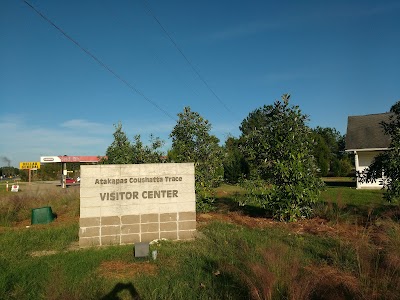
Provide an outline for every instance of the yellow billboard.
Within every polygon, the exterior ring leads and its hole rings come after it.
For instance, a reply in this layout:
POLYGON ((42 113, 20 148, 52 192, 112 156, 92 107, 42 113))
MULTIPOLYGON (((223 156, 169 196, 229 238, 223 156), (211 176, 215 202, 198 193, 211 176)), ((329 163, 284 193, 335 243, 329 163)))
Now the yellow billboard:
POLYGON ((19 169, 40 169, 40 162, 20 162, 19 167, 19 169))

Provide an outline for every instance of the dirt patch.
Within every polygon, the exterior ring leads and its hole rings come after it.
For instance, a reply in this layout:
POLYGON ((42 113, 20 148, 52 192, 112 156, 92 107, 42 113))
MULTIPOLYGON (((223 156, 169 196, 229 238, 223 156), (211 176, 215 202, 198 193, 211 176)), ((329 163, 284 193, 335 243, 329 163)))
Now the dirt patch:
POLYGON ((106 278, 111 278, 119 280, 130 279, 137 276, 142 274, 149 275, 156 275, 158 270, 157 265, 147 262, 138 262, 132 263, 121 261, 106 261, 102 262, 97 271, 98 271, 99 275, 106 278))
POLYGON ((274 225, 280 223, 268 218, 264 218, 248 216, 240 213, 241 212, 225 212, 227 213, 209 212, 211 213, 199 214, 197 216, 197 220, 201 226, 201 224, 206 224, 212 221, 221 221, 229 223, 241 225, 253 228, 262 228, 274 225))
POLYGON ((31 253, 31 256, 34 257, 48 256, 53 255, 59 253, 59 251, 51 250, 45 250, 41 251, 35 251, 31 253))

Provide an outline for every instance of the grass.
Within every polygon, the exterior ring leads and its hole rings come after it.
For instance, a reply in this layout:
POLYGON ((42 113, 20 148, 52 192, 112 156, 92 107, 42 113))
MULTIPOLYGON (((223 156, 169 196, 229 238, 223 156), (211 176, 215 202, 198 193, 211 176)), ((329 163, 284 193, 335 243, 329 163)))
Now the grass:
POLYGON ((322 180, 325 182, 340 182, 344 183, 349 182, 355 182, 355 177, 322 177, 322 180))
POLYGON ((337 223, 342 222, 365 225, 369 222, 375 222, 377 219, 386 217, 395 219, 398 221, 400 218, 400 214, 399 205, 388 203, 383 198, 383 190, 356 190, 355 188, 341 187, 328 187, 322 193, 320 202, 316 204, 315 213, 316 215, 337 223))
POLYGON ((11 192, 3 192, 0 196, 0 226, 10 226, 15 225, 20 222, 25 222, 28 226, 31 216, 32 209, 47 206, 51 206, 52 210, 56 212, 59 218, 64 218, 77 219, 79 216, 79 187, 73 187, 65 189, 55 188, 55 185, 37 185, 24 183, 20 185, 20 192, 15 193, 11 192))
POLYGON ((380 206, 384 204, 383 195, 383 190, 357 190, 353 188, 334 187, 330 187, 323 191, 321 197, 323 201, 329 202, 331 203, 335 202, 339 203, 346 205, 350 205, 366 207, 375 207, 380 206))
POLYGON ((157 260, 134 258, 132 245, 80 249, 76 246, 78 238, 79 194, 78 189, 50 190, 44 193, 39 189, 22 187, 20 193, 0 193, 0 293, 2 299, 140 299, 219 299, 400 299, 400 231, 398 207, 384 202, 381 191, 359 191, 346 187, 329 187, 322 194, 314 218, 294 223, 279 223, 265 217, 258 207, 237 206, 236 198, 244 194, 243 190, 233 186, 221 186, 217 191, 216 210, 210 213, 198 215, 199 238, 192 241, 161 241, 151 245, 151 250, 158 250, 157 260), (29 226, 31 208, 50 205, 59 217, 51 224, 29 226))

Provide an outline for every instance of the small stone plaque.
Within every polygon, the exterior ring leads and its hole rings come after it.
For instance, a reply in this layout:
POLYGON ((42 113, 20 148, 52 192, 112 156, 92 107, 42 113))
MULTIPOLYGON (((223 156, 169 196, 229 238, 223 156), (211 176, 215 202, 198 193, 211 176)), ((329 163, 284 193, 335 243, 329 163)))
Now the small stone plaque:
POLYGON ((143 242, 139 242, 141 243, 135 243, 134 247, 135 257, 148 257, 149 255, 149 243, 143 242))

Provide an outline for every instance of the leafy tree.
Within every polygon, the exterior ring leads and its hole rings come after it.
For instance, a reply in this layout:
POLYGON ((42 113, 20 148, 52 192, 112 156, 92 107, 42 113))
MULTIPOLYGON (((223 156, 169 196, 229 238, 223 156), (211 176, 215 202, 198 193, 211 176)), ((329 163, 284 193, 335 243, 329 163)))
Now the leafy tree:
POLYGON ((325 140, 322 136, 317 133, 314 133, 314 139, 313 156, 315 157, 317 166, 318 166, 320 175, 323 176, 327 176, 330 169, 331 152, 325 140))
POLYGON ((6 178, 12 176, 10 177, 18 176, 20 172, 21 171, 17 168, 9 166, 5 166, 0 168, 0 175, 4 176, 6 178))
POLYGON ((320 174, 323 176, 327 176, 329 172, 329 174, 335 176, 344 176, 348 174, 351 170, 352 164, 349 155, 345 151, 345 136, 340 134, 341 133, 334 128, 326 127, 325 128, 317 126, 314 130, 313 128, 314 138, 315 142, 313 154, 316 159, 317 166, 320 168, 320 174))
POLYGON ((298 106, 289 106, 289 100, 290 96, 286 94, 282 96, 282 101, 277 101, 272 105, 266 105, 250 113, 248 117, 243 121, 240 128, 242 132, 241 141, 241 146, 246 159, 252 164, 252 169, 256 171, 255 175, 267 181, 271 186, 267 191, 262 187, 261 192, 251 191, 264 207, 270 210, 275 218, 282 220, 288 220, 292 221, 309 216, 312 210, 312 206, 318 198, 323 183, 316 175, 316 169, 315 160, 312 154, 313 146, 313 137, 310 129, 306 124, 308 117, 302 113, 298 106))
POLYGON ((111 145, 107 148, 106 153, 106 158, 102 160, 103 163, 108 164, 131 164, 133 156, 133 151, 131 143, 125 133, 122 129, 122 124, 119 122, 116 126, 114 123, 115 131, 113 134, 114 140, 111 145))
POLYGON ((59 180, 61 175, 61 167, 59 163, 43 163, 45 164, 41 164, 41 166, 39 170, 38 171, 38 177, 42 180, 46 181, 47 180, 59 180))
POLYGON ((195 166, 195 177, 197 204, 198 209, 204 210, 209 208, 214 198, 211 188, 219 185, 223 177, 222 153, 218 138, 210 134, 211 124, 198 113, 191 111, 190 107, 185 107, 182 113, 178 113, 178 120, 170 135, 172 139, 172 149, 170 153, 173 154, 174 161, 179 162, 194 162, 195 166))
POLYGON ((143 145, 140 135, 134 135, 134 142, 132 145, 133 155, 132 159, 132 163, 136 164, 147 163, 158 163, 163 162, 163 153, 160 149, 164 145, 164 141, 157 137, 150 135, 150 145, 143 145))
POLYGON ((348 176, 352 169, 354 165, 354 156, 350 155, 349 153, 345 152, 345 139, 346 135, 343 135, 339 138, 338 143, 338 151, 336 160, 333 161, 333 165, 331 167, 334 176, 348 176))
POLYGON ((389 149, 383 152, 376 157, 370 166, 363 171, 357 174, 358 180, 365 183, 370 182, 376 182, 376 180, 381 180, 382 187, 386 188, 385 197, 389 202, 400 202, 400 100, 391 107, 390 112, 394 114, 390 116, 389 122, 381 122, 385 134, 389 135, 391 139, 389 149))
POLYGON ((122 124, 118 123, 117 125, 114 125, 115 129, 114 135, 114 140, 111 145, 107 148, 106 155, 107 158, 101 160, 101 163, 108 164, 130 164, 153 163, 162 162, 162 153, 159 149, 163 146, 164 142, 157 137, 156 138, 151 135, 150 138, 151 146, 143 145, 140 135, 134 135, 134 143, 132 144, 122 129, 122 124))
POLYGON ((23 181, 28 182, 29 178, 29 173, 28 175, 29 170, 23 169, 22 171, 21 169, 19 176, 22 182, 23 181))
POLYGON ((225 142, 224 151, 224 158, 223 162, 224 170, 224 178, 226 182, 234 184, 238 183, 240 179, 244 178, 248 178, 250 173, 250 169, 248 164, 239 148, 239 140, 233 137, 229 137, 225 142))
POLYGON ((339 152, 339 141, 343 138, 339 131, 338 132, 335 128, 327 127, 323 127, 317 126, 313 131, 322 137, 328 147, 330 151, 333 155, 337 155, 339 152))
POLYGON ((353 165, 349 157, 347 156, 343 156, 343 157, 339 159, 337 158, 334 159, 332 163, 331 170, 334 176, 347 176, 350 172, 353 166, 353 165))

